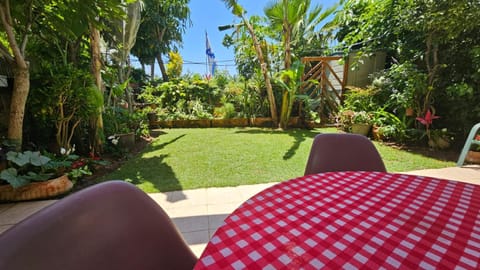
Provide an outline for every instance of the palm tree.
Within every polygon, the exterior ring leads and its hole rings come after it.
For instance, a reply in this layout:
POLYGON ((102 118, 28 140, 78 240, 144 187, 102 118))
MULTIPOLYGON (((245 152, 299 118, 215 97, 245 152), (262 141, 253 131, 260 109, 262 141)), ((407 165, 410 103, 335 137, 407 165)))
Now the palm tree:
POLYGON ((334 5, 322 12, 323 8, 319 4, 311 8, 311 0, 278 0, 271 3, 265 7, 264 11, 271 24, 271 27, 277 30, 276 32, 281 34, 279 37, 283 44, 285 56, 284 61, 284 65, 285 69, 289 69, 292 63, 292 48, 298 47, 299 45, 309 41, 315 34, 315 27, 317 26, 329 16, 337 9, 338 4, 334 5))
POLYGON ((278 126, 278 121, 276 105, 274 96, 267 65, 265 61, 261 47, 257 37, 256 36, 253 28, 249 21, 245 15, 246 13, 244 9, 240 6, 236 0, 221 0, 226 4, 227 8, 232 9, 232 14, 242 19, 243 26, 246 26, 252 38, 256 53, 261 67, 261 71, 264 78, 269 102, 270 106, 270 110, 271 116, 275 126, 278 126))
MULTIPOLYGON (((292 46, 300 44, 305 41, 305 38, 314 35, 315 27, 322 21, 334 12, 338 5, 335 5, 322 13, 322 7, 318 5, 312 8, 310 6, 312 0, 277 0, 267 5, 264 11, 271 24, 271 27, 279 31, 275 31, 282 34, 279 37, 283 43, 284 51, 284 66, 285 70, 289 70, 292 63, 292 46)), ((280 128, 286 129, 295 97, 295 93, 285 89, 282 96, 282 105, 281 109, 280 128)))

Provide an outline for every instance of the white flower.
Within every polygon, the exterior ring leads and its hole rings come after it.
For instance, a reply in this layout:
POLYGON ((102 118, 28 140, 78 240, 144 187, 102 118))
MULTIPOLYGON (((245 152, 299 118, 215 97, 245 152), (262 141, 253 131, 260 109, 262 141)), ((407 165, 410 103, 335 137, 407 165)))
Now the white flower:
POLYGON ((116 137, 113 135, 110 136, 106 139, 111 140, 112 140, 116 137))
POLYGON ((117 145, 119 140, 116 138, 114 138, 110 141, 112 141, 112 144, 117 145))
POLYGON ((67 151, 66 150, 65 148, 61 147, 60 149, 60 153, 63 155, 65 155, 67 151))
POLYGON ((443 132, 447 133, 445 132, 447 132, 447 128, 443 128, 442 131, 443 132))

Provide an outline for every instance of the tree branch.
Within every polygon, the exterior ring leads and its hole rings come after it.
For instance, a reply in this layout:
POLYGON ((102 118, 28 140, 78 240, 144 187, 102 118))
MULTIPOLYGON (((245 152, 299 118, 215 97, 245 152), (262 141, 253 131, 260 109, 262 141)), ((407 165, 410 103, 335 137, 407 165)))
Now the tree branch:
POLYGON ((15 62, 20 68, 25 69, 29 68, 27 64, 15 38, 15 34, 13 30, 13 25, 11 16, 10 11, 10 7, 9 0, 4 0, 2 4, 4 5, 0 4, 0 19, 6 33, 9 44, 13 52, 15 62))
POLYGON ((0 45, 0 54, 5 57, 8 61, 13 62, 14 62, 14 58, 11 55, 7 47, 5 47, 1 42, 0 45))
POLYGON ((30 33, 33 20, 32 14, 33 12, 33 1, 29 1, 28 5, 27 6, 27 10, 28 16, 27 16, 25 33, 23 37, 20 49, 23 56, 24 55, 25 55, 26 46, 28 42, 29 33, 30 33))

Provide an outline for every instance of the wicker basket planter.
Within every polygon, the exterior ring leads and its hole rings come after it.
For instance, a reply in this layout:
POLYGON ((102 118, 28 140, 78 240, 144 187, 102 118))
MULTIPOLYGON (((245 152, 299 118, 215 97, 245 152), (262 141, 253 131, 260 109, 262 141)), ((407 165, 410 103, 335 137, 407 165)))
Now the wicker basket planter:
POLYGON ((35 182, 15 189, 10 185, 4 185, 0 186, 0 201, 19 201, 39 199, 43 199, 53 197, 67 192, 73 187, 73 183, 69 179, 67 175, 63 175, 57 178, 41 182, 35 182))

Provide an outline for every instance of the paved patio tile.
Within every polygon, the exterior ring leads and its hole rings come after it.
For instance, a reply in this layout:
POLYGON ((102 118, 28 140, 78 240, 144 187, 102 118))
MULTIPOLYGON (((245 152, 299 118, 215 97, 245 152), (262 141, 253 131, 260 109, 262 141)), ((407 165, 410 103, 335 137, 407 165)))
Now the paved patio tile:
POLYGON ((190 247, 193 253, 198 257, 200 257, 204 250, 206 246, 206 244, 197 244, 195 245, 190 245, 190 247))
POLYGON ((208 229, 211 230, 215 230, 222 225, 225 219, 228 215, 229 214, 220 214, 212 215, 212 214, 208 216, 208 229))
POLYGON ((184 238, 188 245, 193 245, 204 244, 208 243, 209 239, 209 231, 207 230, 203 230, 199 231, 182 233, 183 238, 184 238))
POLYGON ((13 224, 11 225, 0 225, 0 234, 7 230, 8 229, 13 226, 13 224))
POLYGON ((5 211, 1 212, 0 225, 8 225, 15 224, 26 218, 34 213, 56 201, 54 200, 45 200, 43 201, 25 202, 21 203, 17 203, 5 210, 5 211))
POLYGON ((199 205, 195 206, 186 207, 178 208, 166 208, 164 209, 168 214, 171 218, 183 217, 196 216, 204 216, 208 215, 207 205, 199 205))
POLYGON ((208 230, 209 228, 209 217, 205 215, 201 215, 203 216, 192 216, 176 217, 172 218, 172 220, 177 227, 182 233, 193 232, 203 230, 208 230))
POLYGON ((242 201, 237 201, 239 202, 221 204, 217 204, 207 205, 208 214, 210 215, 219 214, 229 214, 235 210, 237 208, 244 202, 242 201))
POLYGON ((243 196, 239 193, 235 187, 224 187, 222 188, 208 188, 207 191, 207 204, 210 205, 221 204, 225 204, 241 202, 243 201, 243 196))
POLYGON ((14 203, 7 203, 5 204, 0 204, 0 213, 1 213, 7 210, 15 205, 14 203))
POLYGON ((267 188, 268 188, 278 183, 279 182, 274 182, 270 183, 261 184, 251 185, 247 185, 239 186, 236 188, 239 193, 240 193, 242 198, 242 202, 243 202, 249 199, 255 195, 256 194, 267 188))

